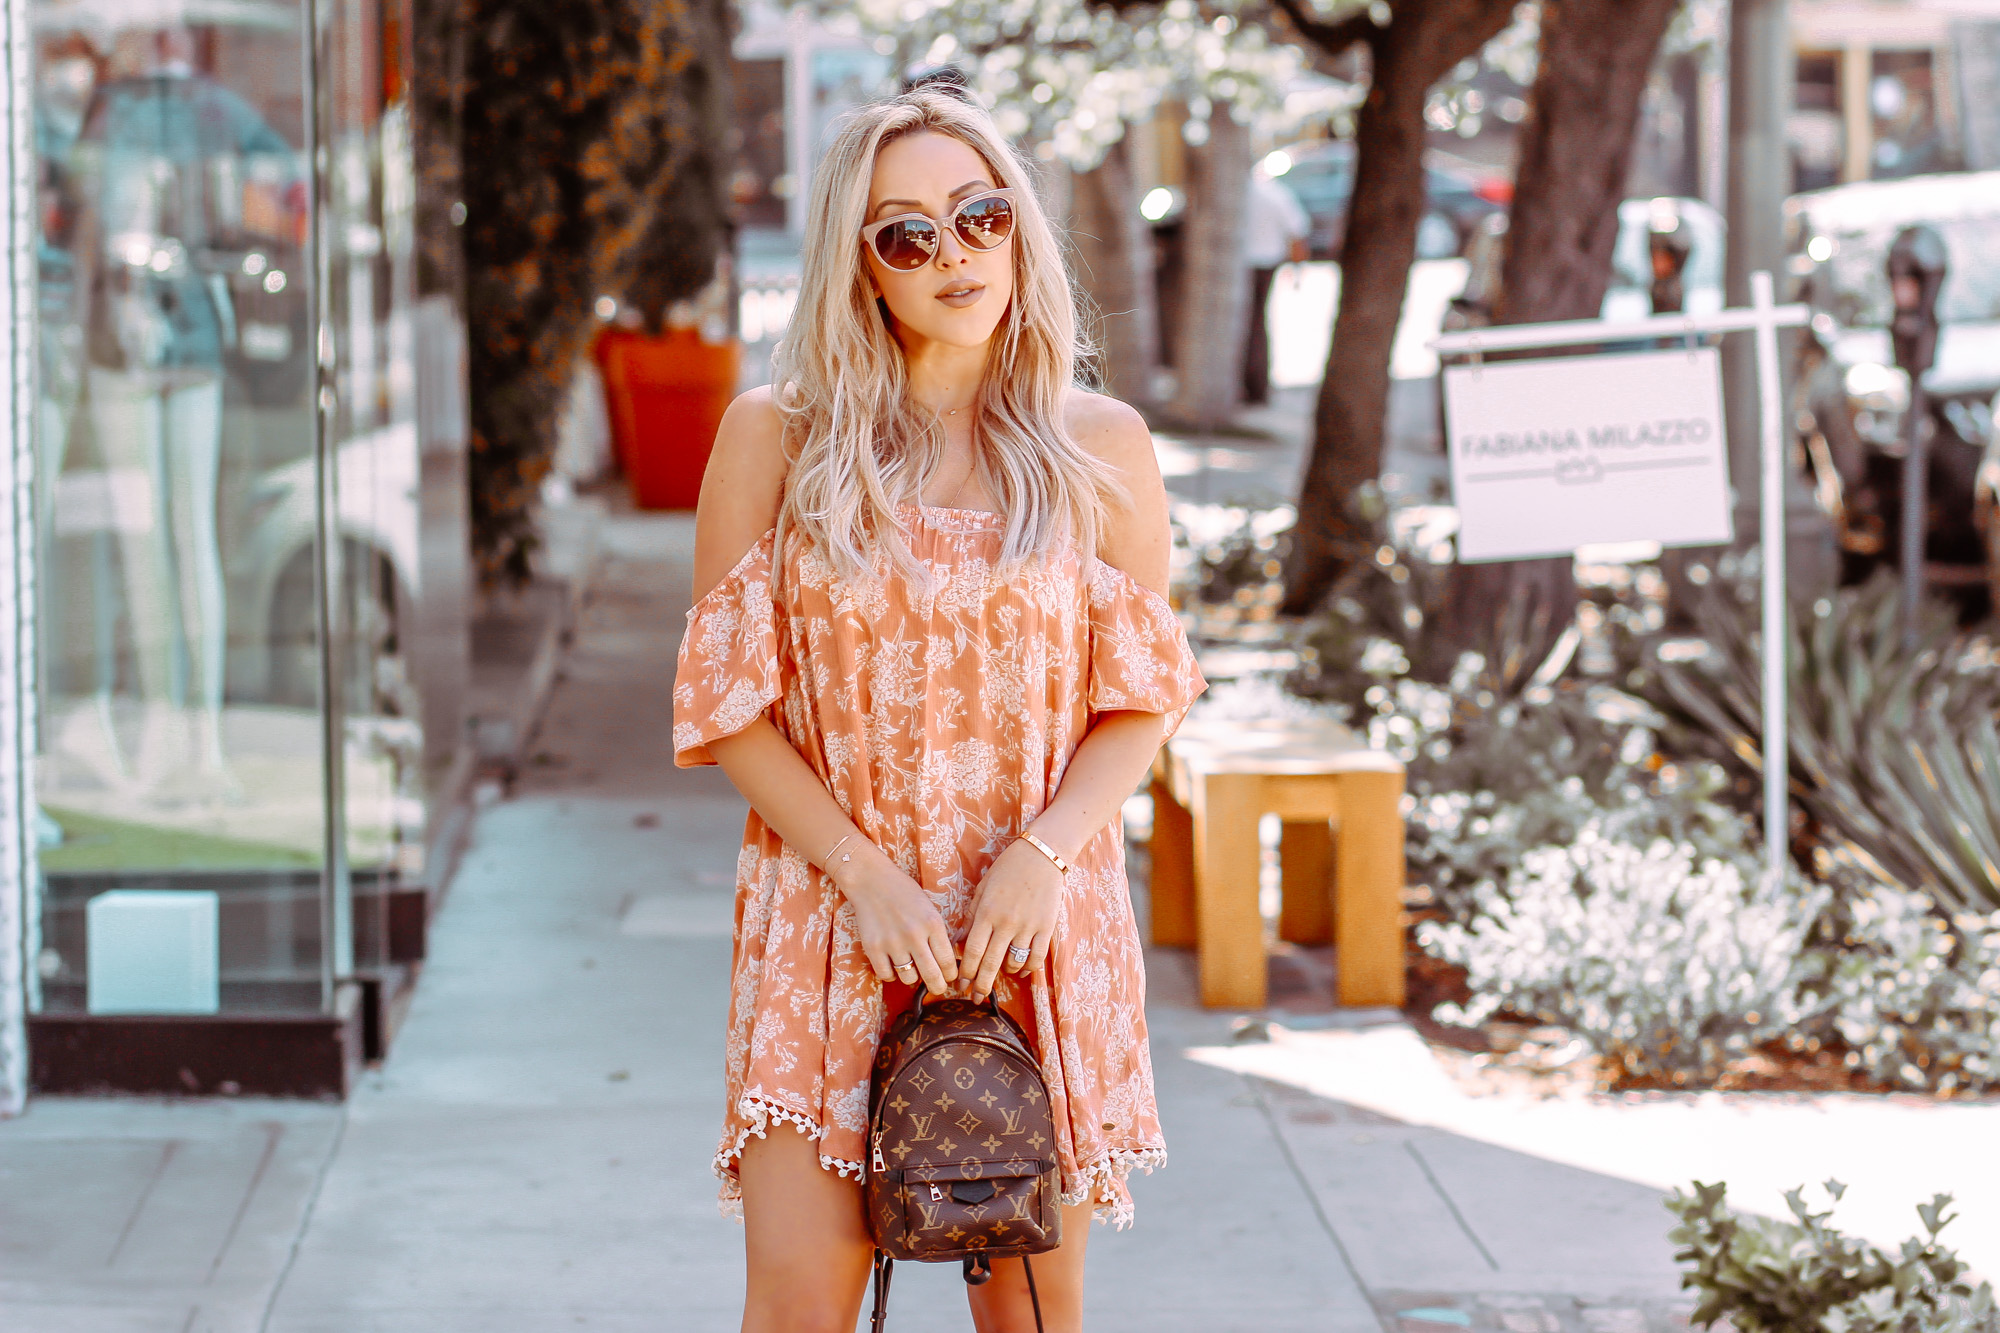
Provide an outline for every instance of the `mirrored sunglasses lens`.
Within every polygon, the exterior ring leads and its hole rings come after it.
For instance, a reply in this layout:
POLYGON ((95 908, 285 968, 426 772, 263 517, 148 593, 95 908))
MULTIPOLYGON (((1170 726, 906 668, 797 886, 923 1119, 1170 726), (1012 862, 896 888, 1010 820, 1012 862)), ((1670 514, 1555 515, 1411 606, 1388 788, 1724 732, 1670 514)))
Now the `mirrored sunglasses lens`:
POLYGON ((956 226, 958 233, 968 245, 981 250, 991 250, 1006 240, 1014 224, 1014 212, 1012 204, 1005 197, 992 197, 971 202, 957 215, 956 226))
POLYGON ((874 243, 878 255, 884 264, 897 270, 913 270, 927 263, 937 250, 937 232, 933 223, 922 219, 908 219, 893 223, 876 233, 874 243))

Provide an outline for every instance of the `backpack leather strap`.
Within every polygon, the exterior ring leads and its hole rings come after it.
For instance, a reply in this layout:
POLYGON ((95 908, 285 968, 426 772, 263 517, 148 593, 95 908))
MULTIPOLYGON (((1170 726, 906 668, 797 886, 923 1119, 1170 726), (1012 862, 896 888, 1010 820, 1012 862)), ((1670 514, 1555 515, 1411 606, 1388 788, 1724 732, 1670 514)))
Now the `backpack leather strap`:
POLYGON ((1021 1256, 1028 1285, 1034 1314, 1037 1333, 1044 1333, 1042 1314, 1039 1303, 1038 1292, 1033 1274, 1031 1257, 1025 1254, 1021 1256))
POLYGON ((885 1333, 886 1317, 886 1306, 892 1274, 894 1260, 878 1248, 874 1250, 873 1267, 873 1305, 870 1322, 871 1333, 885 1333))
MULTIPOLYGON (((873 1296, 870 1323, 870 1333, 886 1333, 886 1306, 894 1260, 877 1247, 873 1256, 873 1296)), ((1021 1256, 1028 1285, 1037 1333, 1045 1333, 1037 1286, 1033 1275, 1031 1256, 1021 1256)))

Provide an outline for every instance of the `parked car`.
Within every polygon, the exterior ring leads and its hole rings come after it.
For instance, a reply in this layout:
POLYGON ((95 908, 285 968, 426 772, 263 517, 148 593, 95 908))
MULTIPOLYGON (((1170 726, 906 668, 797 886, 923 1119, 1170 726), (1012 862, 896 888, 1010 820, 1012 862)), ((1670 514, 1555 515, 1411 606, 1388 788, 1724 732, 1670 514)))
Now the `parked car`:
MULTIPOLYGON (((233 695, 258 702, 313 707, 318 697, 319 674, 314 547, 318 474, 309 455, 265 472, 252 484, 239 539, 230 546, 227 570, 232 651, 229 673, 233 695)), ((420 471, 415 427, 406 422, 355 436, 335 448, 336 527, 341 539, 341 608, 337 620, 344 628, 345 703, 356 712, 377 712, 373 693, 382 684, 371 677, 374 660, 395 637, 401 611, 414 591, 418 556, 420 471)))
MULTIPOLYGON (((1353 185, 1354 146, 1349 141, 1331 140, 1299 143, 1283 148, 1267 160, 1275 176, 1293 191, 1312 223, 1307 242, 1312 259, 1336 260, 1344 240, 1347 204, 1353 185)), ((1510 187, 1505 177, 1480 173, 1477 168, 1434 153, 1427 160, 1426 173, 1429 207, 1419 227, 1418 258, 1444 258, 1460 253, 1487 217, 1504 213, 1510 187)))
POLYGON ((2000 444, 1994 428, 1996 394, 2000 394, 2000 172, 1931 175, 1848 185, 1796 195, 1787 203, 1791 271, 1816 312, 1802 354, 1799 377, 1803 432, 1821 498, 1835 518, 1846 580, 1858 580, 1897 557, 1900 535, 1905 416, 1911 396, 1908 376, 1894 364, 1889 327, 1892 311, 1885 264, 1888 249, 1904 226, 1930 224, 1944 239, 1950 263, 1937 307, 1941 325, 1935 363, 1924 376, 1925 430, 1929 431, 1927 578, 1956 595, 1966 616, 1982 615, 1993 604, 1989 584, 1999 567, 1990 548, 2000 536, 1989 517, 2000 481, 2000 444))

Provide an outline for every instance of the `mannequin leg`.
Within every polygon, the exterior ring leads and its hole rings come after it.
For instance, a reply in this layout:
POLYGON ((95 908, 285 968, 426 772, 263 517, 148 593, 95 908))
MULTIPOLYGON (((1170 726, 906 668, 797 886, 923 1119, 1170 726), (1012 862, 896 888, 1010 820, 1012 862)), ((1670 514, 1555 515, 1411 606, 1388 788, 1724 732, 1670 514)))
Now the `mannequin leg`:
POLYGON ((164 400, 164 439, 171 541, 178 586, 181 632, 188 659, 187 709, 196 730, 199 764, 212 771, 227 772, 221 730, 227 643, 226 603, 217 520, 222 391, 219 380, 173 389, 164 400))
POLYGON ((135 768, 140 784, 155 787, 178 763, 175 654, 179 632, 162 453, 163 416, 160 389, 147 378, 94 368, 90 373, 90 414, 100 454, 114 486, 145 484, 151 501, 140 513, 119 515, 118 541, 142 718, 135 768))

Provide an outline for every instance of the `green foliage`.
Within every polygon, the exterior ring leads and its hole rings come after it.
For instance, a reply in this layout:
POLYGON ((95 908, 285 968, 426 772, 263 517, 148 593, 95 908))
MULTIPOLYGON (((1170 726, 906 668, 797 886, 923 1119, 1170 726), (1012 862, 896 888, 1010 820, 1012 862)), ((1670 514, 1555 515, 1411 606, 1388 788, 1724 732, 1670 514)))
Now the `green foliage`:
POLYGON ((1396 710, 1371 722, 1370 736, 1394 749, 1400 735, 1422 735, 1420 743, 1407 746, 1410 800, 1406 828, 1411 871, 1425 878, 1453 920, 1468 920, 1476 911, 1474 892, 1481 883, 1504 884, 1510 871, 1533 849, 1571 844, 1586 826, 1596 824, 1610 837, 1643 845, 1659 838, 1716 847, 1732 811, 1718 798, 1724 779, 1712 764, 1651 768, 1653 734, 1645 708, 1609 687, 1563 682, 1520 700, 1480 703, 1480 692, 1428 692, 1406 681, 1395 690, 1396 710))
MULTIPOLYGON (((2000 908, 2000 680, 1989 651, 1960 641, 1949 612, 1927 605, 1916 650, 1905 649, 1898 629, 1896 585, 1886 577, 1808 607, 1795 607, 1789 621, 1787 738, 1795 799, 1817 821, 1834 852, 1849 855, 1880 880, 1927 893, 1952 913, 2000 908)), ((1754 774, 1761 772, 1761 652, 1755 591, 1748 580, 1722 576, 1712 581, 1694 609, 1703 636, 1715 651, 1697 662, 1658 662, 1650 695, 1693 743, 1708 742, 1722 757, 1754 774)))
MULTIPOLYGON (((1474 1002, 1446 1020, 1478 1023, 1502 1008, 1564 1025, 1587 1037, 1625 1078, 1690 1085, 1712 1082, 1734 1060, 1767 1041, 1844 1051, 1847 1065, 1878 1086, 1957 1093, 2000 1085, 2000 914, 1942 916, 1932 898, 1890 884, 1881 862, 1925 827, 1910 811, 1922 801, 1987 799, 1969 775, 1955 786, 1907 781, 1890 817, 1800 797, 1823 827, 1867 831, 1866 848, 1839 834, 1815 859, 1815 882, 1798 873, 1777 890, 1763 885, 1757 829, 1731 803, 1757 753, 1758 666, 1747 606, 1733 599, 1705 617, 1719 650, 1711 663, 1658 662, 1623 676, 1651 698, 1569 678, 1565 648, 1536 665, 1497 634, 1498 670, 1467 652, 1443 676, 1426 676, 1443 589, 1440 566, 1420 557, 1422 534, 1407 534, 1350 574, 1301 634, 1307 665, 1288 683, 1295 692, 1329 706, 1407 764, 1406 843, 1412 876, 1431 887, 1444 916, 1423 934, 1428 950, 1467 969, 1474 1002), (1697 719, 1729 718, 1725 743, 1697 719)), ((1951 757, 1990 730, 1983 659, 1950 645, 1950 623, 1933 624, 1915 664, 1896 644, 1893 599, 1869 589, 1806 619, 1815 636, 1793 653, 1817 675, 1795 691, 1792 736, 1800 777, 1849 771, 1830 760, 1871 735, 1894 757, 1891 773, 1957 773, 1951 757), (1893 733, 1897 719, 1933 713, 1922 748, 1893 733)), ((1226 535, 1202 548, 1206 579, 1225 586, 1251 547, 1226 535)), ((1628 666, 1642 659, 1635 613, 1613 637, 1628 666)))
MULTIPOLYGON (((525 578, 534 541, 531 508, 552 451, 554 427, 577 359, 595 331, 593 305, 599 294, 623 292, 660 200, 684 192, 719 199, 726 174, 717 156, 696 154, 726 75, 725 0, 607 0, 593 5, 537 5, 515 0, 461 0, 466 43, 461 121, 472 417, 471 502, 475 554, 484 578, 525 578)), ((683 283, 709 275, 720 240, 718 207, 683 211, 689 230, 652 248, 681 246, 683 283)))
POLYGON ((1449 540, 1435 538, 1420 525, 1400 529, 1389 520, 1381 495, 1371 484, 1356 497, 1355 515, 1376 530, 1371 550, 1345 570, 1315 614, 1305 618, 1302 629, 1305 666, 1294 680, 1294 689, 1309 696, 1352 706, 1382 675, 1385 664, 1394 664, 1394 673, 1437 684, 1462 676, 1471 660, 1478 689, 1499 698, 1513 698, 1537 684, 1551 684, 1566 672, 1578 642, 1574 633, 1562 635, 1550 649, 1526 599, 1509 599, 1482 628, 1474 652, 1463 651, 1445 623, 1453 576, 1449 540))
POLYGON ((670 177, 652 188, 652 217, 631 258, 623 291, 626 303, 638 311, 647 330, 659 332, 669 305, 694 297, 713 277, 717 253, 728 244, 735 225, 730 215, 727 183, 733 168, 731 146, 738 136, 729 71, 733 25, 729 0, 687 0, 686 22, 689 58, 680 73, 680 92, 690 120, 684 154, 670 177))
POLYGON ((1814 1018, 1813 961, 1803 947, 1828 899, 1826 890, 1802 882, 1767 882, 1740 817, 1712 809, 1684 840, 1645 836, 1624 813, 1594 817, 1567 840, 1528 851, 1501 879, 1478 884, 1469 923, 1426 924, 1418 937, 1428 952, 1465 968, 1473 999, 1461 1009, 1441 1007, 1439 1018, 1474 1025, 1502 1010, 1568 1026, 1616 1065, 1619 1077, 1682 1084, 1712 1083, 1734 1059, 1814 1018))
POLYGON ((1325 603, 1300 629, 1303 665, 1288 684, 1298 694, 1336 707, 1375 744, 1399 756, 1408 765, 1408 852, 1412 871, 1431 886, 1453 919, 1466 920, 1475 909, 1472 891, 1483 882, 1504 883, 1508 870, 1535 848, 1569 843, 1594 820, 1620 838, 1687 840, 1716 819, 1725 780, 1718 766, 1706 762, 1656 767, 1655 731, 1664 719, 1648 704, 1609 685, 1565 678, 1575 638, 1565 638, 1548 658, 1532 658, 1533 628, 1524 615, 1501 615, 1488 642, 1492 653, 1452 652, 1440 630, 1449 566, 1426 557, 1427 538, 1418 529, 1392 542, 1387 524, 1370 560, 1347 571, 1325 603))
MULTIPOLYGON (((1666 1205, 1680 1219, 1669 1235, 1680 1248, 1675 1257, 1686 1269, 1682 1282, 1701 1297, 1690 1322, 1710 1327, 1725 1317, 1739 1333, 2000 1333, 2000 1316, 1990 1284, 1971 1285, 1968 1268, 1937 1237, 1950 1220, 1950 1196, 1940 1195, 1918 1209, 1925 1235, 1905 1241, 1896 1256, 1844 1235, 1828 1223, 1832 1211, 1812 1213, 1800 1187, 1786 1194, 1793 1222, 1737 1214, 1725 1205, 1726 1186, 1695 1183, 1692 1193, 1675 1192, 1666 1205)), ((1845 1189, 1838 1181, 1827 1181, 1825 1188, 1837 1203, 1845 1189)))

